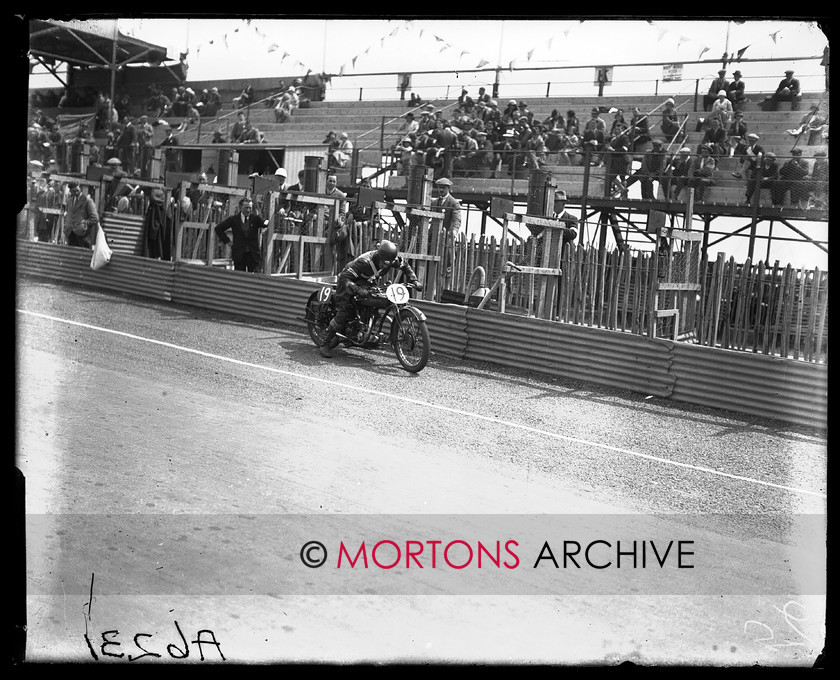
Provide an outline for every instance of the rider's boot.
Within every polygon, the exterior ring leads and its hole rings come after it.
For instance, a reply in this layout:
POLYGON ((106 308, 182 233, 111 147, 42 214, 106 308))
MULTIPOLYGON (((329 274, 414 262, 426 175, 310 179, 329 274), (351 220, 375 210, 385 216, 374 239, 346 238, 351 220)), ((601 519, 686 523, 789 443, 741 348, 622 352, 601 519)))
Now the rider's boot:
POLYGON ((330 346, 335 339, 336 335, 340 329, 333 319, 330 323, 327 329, 327 332, 323 341, 319 346, 319 351, 322 357, 329 358, 333 357, 330 346))

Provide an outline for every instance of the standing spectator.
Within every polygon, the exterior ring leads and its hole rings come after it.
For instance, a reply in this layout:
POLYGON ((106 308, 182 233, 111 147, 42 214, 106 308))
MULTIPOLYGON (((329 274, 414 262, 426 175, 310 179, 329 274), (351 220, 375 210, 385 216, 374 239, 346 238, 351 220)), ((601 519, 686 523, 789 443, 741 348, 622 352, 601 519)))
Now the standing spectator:
POLYGON ((802 150, 798 148, 791 149, 792 157, 783 164, 779 171, 779 189, 781 196, 780 205, 784 205, 786 192, 790 191, 790 202, 792 207, 803 208, 807 203, 808 193, 805 181, 809 173, 808 165, 802 157, 802 150))
POLYGON ((64 210, 64 224, 63 229, 67 245, 89 249, 93 246, 91 239, 93 231, 99 223, 98 211, 92 197, 86 193, 82 195, 81 185, 72 180, 68 184, 69 193, 64 210))
POLYGON ((436 125, 429 138, 433 146, 441 150, 439 154, 441 161, 439 167, 436 171, 434 178, 438 179, 452 175, 454 159, 454 153, 457 149, 458 141, 457 136, 452 130, 450 125, 441 120, 436 125))
POLYGON ((703 98, 703 103, 704 111, 710 111, 718 95, 719 91, 723 90, 726 94, 730 85, 729 81, 725 78, 726 72, 725 68, 718 71, 718 77, 712 81, 707 94, 703 98))
POLYGON ((337 188, 337 175, 334 173, 329 173, 326 178, 326 184, 325 195, 330 198, 341 199, 336 202, 335 218, 342 222, 347 212, 347 202, 342 199, 346 199, 346 194, 337 188))
POLYGON ((466 113, 470 113, 473 109, 475 105, 473 99, 468 95, 468 91, 466 89, 462 89, 461 93, 457 101, 460 108, 466 113))
POLYGON ((125 169, 129 174, 133 172, 136 162, 136 157, 139 146, 138 131, 131 118, 126 118, 123 129, 118 138, 116 144, 120 159, 125 169))
POLYGON ((773 111, 777 110, 779 101, 791 101, 791 110, 798 110, 801 102, 802 96, 799 79, 794 78, 794 70, 787 70, 785 73, 785 78, 781 80, 774 94, 767 97, 762 103, 762 109, 765 111, 773 111))
POLYGON ((419 131, 419 122, 415 120, 414 113, 409 112, 404 115, 405 121, 398 130, 398 134, 403 138, 410 136, 413 140, 419 131))
POLYGON ((231 256, 233 260, 235 271, 259 272, 261 263, 260 252, 260 238, 261 230, 267 227, 267 222, 253 213, 253 202, 251 198, 245 197, 239 201, 240 209, 238 213, 229 217, 221 222, 214 229, 220 241, 224 244, 232 243, 231 256), (232 239, 226 234, 229 230, 232 235, 232 239))
POLYGON ((473 175, 475 157, 478 153, 478 145, 476 140, 469 135, 466 131, 462 131, 459 137, 459 143, 461 151, 460 156, 454 160, 454 169, 456 175, 469 177, 473 175))
POLYGON ((150 170, 153 153, 153 145, 154 129, 148 121, 147 115, 142 115, 139 119, 137 128, 138 138, 138 157, 137 161, 142 177, 147 178, 150 176, 150 170))
POLYGON ((203 106, 201 112, 201 116, 214 117, 223 107, 223 101, 217 87, 213 86, 210 90, 203 102, 203 106))
POLYGON ((160 188, 153 188, 150 193, 148 206, 144 215, 143 232, 143 256, 148 258, 169 260, 172 228, 173 214, 172 205, 165 205, 165 191, 160 188))
POLYGON ((623 114, 623 109, 618 108, 614 114, 614 119, 611 125, 609 136, 611 140, 629 130, 629 126, 626 121, 623 114))
POLYGON ((493 142, 489 140, 488 134, 485 130, 477 133, 476 138, 478 149, 475 165, 475 173, 477 177, 484 178, 489 178, 493 176, 493 172, 495 168, 493 148, 493 142))
POLYGON ((655 195, 653 189, 653 181, 655 180, 662 184, 662 179, 665 166, 666 156, 663 149, 663 142, 659 139, 653 139, 651 149, 646 152, 643 157, 639 169, 629 177, 626 185, 628 188, 636 181, 640 181, 641 185, 641 193, 642 199, 651 200, 655 200, 655 195))
POLYGON ((827 93, 829 90, 829 44, 824 47, 823 55, 821 60, 820 65, 824 66, 825 74, 825 89, 827 93))
POLYGON ((740 111, 746 101, 745 90, 745 84, 741 77, 742 75, 739 69, 733 72, 733 81, 731 81, 726 89, 728 97, 735 112, 740 111))
POLYGON ((459 200, 452 196, 450 192, 453 183, 446 177, 435 180, 434 187, 436 196, 431 203, 431 210, 444 213, 442 224, 444 236, 446 240, 444 265, 447 276, 451 274, 454 261, 454 243, 457 239, 461 229, 461 205, 459 200))
MULTIPOLYGON (((766 188, 770 190, 772 202, 775 206, 779 196, 779 192, 777 187, 780 177, 780 169, 776 162, 776 154, 772 152, 767 152, 764 157, 764 165, 756 168, 755 172, 760 174, 759 185, 759 189, 766 188)), ((755 173, 747 182, 744 206, 750 204, 756 188, 755 173)))
POLYGON ((628 147, 623 144, 627 137, 620 135, 605 145, 606 171, 605 184, 608 197, 614 195, 617 190, 623 199, 627 197, 627 184, 631 163, 631 158, 628 152, 628 147))
POLYGON ((160 143, 159 147, 165 147, 166 169, 167 172, 180 172, 180 151, 176 147, 180 145, 179 140, 173 128, 169 127, 167 130, 167 137, 160 143))

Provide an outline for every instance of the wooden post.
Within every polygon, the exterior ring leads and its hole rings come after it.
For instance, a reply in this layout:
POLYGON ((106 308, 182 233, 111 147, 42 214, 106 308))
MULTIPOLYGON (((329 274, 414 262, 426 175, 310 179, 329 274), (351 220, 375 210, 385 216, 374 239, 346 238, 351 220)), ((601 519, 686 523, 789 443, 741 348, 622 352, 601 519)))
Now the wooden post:
POLYGON ((268 209, 266 217, 268 222, 268 226, 263 235, 263 274, 271 275, 271 268, 273 256, 274 230, 274 209, 279 193, 272 191, 268 193, 268 209))

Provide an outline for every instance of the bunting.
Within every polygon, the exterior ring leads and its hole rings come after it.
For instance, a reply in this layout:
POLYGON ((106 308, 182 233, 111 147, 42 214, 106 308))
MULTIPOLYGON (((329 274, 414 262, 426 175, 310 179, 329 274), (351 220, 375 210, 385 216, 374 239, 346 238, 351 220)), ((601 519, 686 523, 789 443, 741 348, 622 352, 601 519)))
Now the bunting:
POLYGON ((708 46, 704 46, 702 50, 700 52, 697 58, 698 62, 706 52, 710 49, 708 46))
POLYGON ((273 43, 268 47, 267 51, 270 52, 276 51, 279 47, 280 46, 275 43, 273 43))
POLYGON ((530 61, 533 55, 534 51, 533 47, 527 54, 527 60, 530 61))
POLYGON ((490 63, 487 60, 481 59, 476 68, 481 68, 485 66, 490 63))
POLYGON ((751 46, 749 45, 745 47, 744 47, 737 51, 736 60, 740 62, 741 59, 746 50, 751 46))
POLYGON ((774 44, 776 44, 776 39, 777 35, 782 31, 780 30, 778 30, 774 32, 769 34, 769 36, 773 41, 774 44))

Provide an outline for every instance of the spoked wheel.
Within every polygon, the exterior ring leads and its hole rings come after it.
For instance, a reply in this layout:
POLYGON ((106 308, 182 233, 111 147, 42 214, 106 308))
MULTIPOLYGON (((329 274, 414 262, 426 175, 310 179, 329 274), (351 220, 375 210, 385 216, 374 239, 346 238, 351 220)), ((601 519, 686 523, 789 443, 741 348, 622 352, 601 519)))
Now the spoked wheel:
POLYGON ((305 315, 308 333, 311 339, 316 346, 320 346, 326 334, 329 323, 328 315, 322 309, 322 305, 318 300, 318 292, 311 295, 307 303, 305 315))
POLYGON ((426 322, 419 319, 409 311, 403 310, 399 313, 398 321, 399 325, 393 345, 397 359, 405 370, 411 372, 418 372, 426 366, 430 355, 430 338, 426 322))

